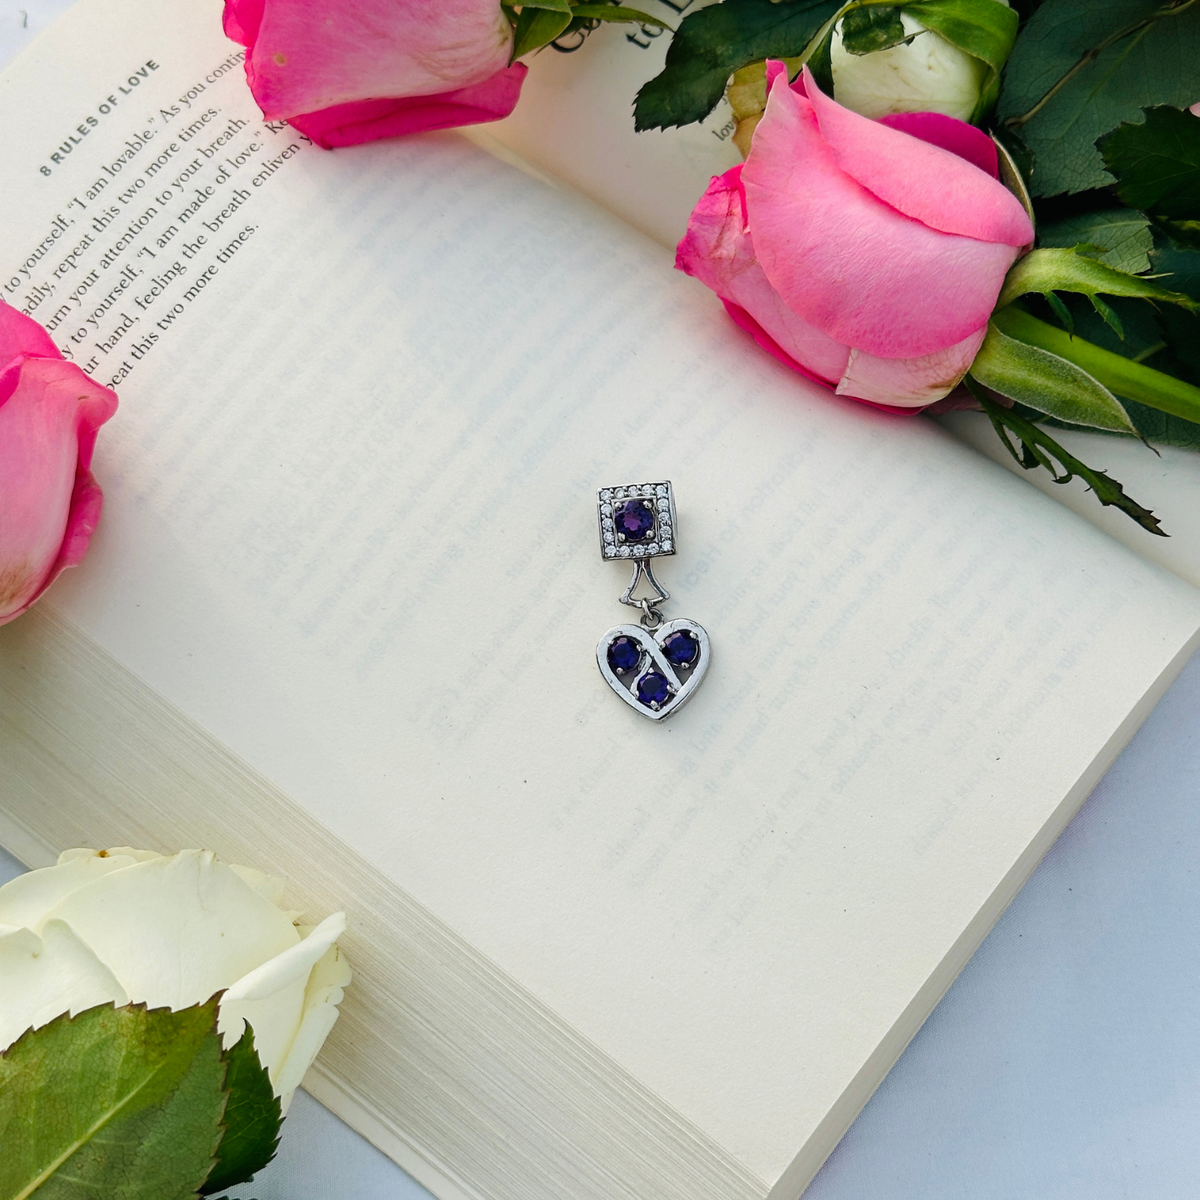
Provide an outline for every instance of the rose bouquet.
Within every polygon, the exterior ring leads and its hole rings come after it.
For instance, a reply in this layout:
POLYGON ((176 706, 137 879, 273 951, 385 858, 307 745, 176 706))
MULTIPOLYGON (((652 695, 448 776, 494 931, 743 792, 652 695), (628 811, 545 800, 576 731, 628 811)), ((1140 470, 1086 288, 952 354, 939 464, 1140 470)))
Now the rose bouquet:
POLYGON ((1151 532, 1161 533, 1156 517, 1125 494, 1119 483, 1070 455, 1046 429, 1079 428, 1200 449, 1200 118, 1186 107, 1200 95, 1200 11, 1189 1, 1096 5, 1083 0, 1044 0, 1011 7, 1003 0, 852 0, 725 0, 683 18, 668 51, 665 70, 639 92, 634 116, 639 128, 663 128, 701 120, 726 94, 738 120, 736 141, 747 161, 714 181, 693 212, 676 264, 717 292, 735 321, 778 359, 843 395, 912 413, 934 406, 982 409, 1021 466, 1048 468, 1059 483, 1080 475, 1104 504, 1115 504, 1151 532))
POLYGON ((248 1180, 274 1156, 290 1098, 332 1027, 350 973, 335 941, 345 928, 345 914, 335 913, 316 926, 299 925, 279 904, 283 882, 254 869, 221 863, 211 852, 187 851, 171 856, 122 847, 105 851, 67 850, 54 867, 29 872, 0 888, 0 1165, 0 1195, 60 1194, 117 1195, 172 1200, 211 1194, 248 1180))

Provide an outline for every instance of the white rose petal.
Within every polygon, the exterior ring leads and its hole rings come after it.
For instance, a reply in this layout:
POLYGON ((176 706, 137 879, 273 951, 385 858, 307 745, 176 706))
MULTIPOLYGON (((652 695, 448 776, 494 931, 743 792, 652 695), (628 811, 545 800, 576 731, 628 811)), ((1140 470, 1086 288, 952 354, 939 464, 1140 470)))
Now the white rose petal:
POLYGON ((893 113, 927 111, 942 113, 966 121, 971 117, 978 102, 986 67, 902 11, 901 18, 906 34, 916 34, 912 42, 862 56, 852 55, 844 48, 840 21, 831 41, 831 62, 835 101, 870 119, 893 113))
POLYGON ((263 1065, 267 1068, 277 1092, 282 1092, 281 1071, 302 1024, 308 983, 315 964, 324 957, 345 929, 345 913, 337 913, 330 916, 295 945, 253 970, 230 986, 222 1000, 218 1026, 227 1047, 241 1036, 244 1022, 248 1022, 254 1031, 256 1049, 263 1065))
POLYGON ((192 850, 169 856, 122 847, 104 851, 77 849, 64 852, 55 867, 29 873, 0 888, 0 1050, 31 1026, 102 1003, 144 1002, 153 1007, 185 1008, 225 989, 217 1023, 226 1047, 241 1037, 247 1021, 253 1026, 256 1050, 285 1106, 333 1025, 350 972, 334 943, 346 927, 345 915, 337 912, 316 926, 296 928, 293 914, 279 908, 285 882, 255 869, 221 863, 211 852, 192 850))
POLYGON ((280 905, 287 882, 282 877, 271 875, 255 869, 234 864, 230 864, 230 869, 234 872, 255 891, 273 904, 280 905))
POLYGON ((0 924, 35 928, 45 915, 68 895, 104 875, 135 865, 138 860, 131 855, 113 852, 104 854, 89 850, 66 851, 60 858, 58 865, 28 872, 15 878, 0 888, 0 924))
POLYGON ((66 1011, 74 1014, 102 1003, 126 1004, 130 999, 115 977, 65 922, 51 918, 43 925, 40 935, 27 928, 0 928, 0 1050, 5 1049, 27 1029, 40 1027, 66 1011))
POLYGON ((285 987, 298 981, 307 981, 313 967, 346 929, 346 919, 344 911, 330 915, 297 943, 271 960, 262 964, 229 986, 226 996, 226 1000, 259 1000, 275 994, 285 987))
POLYGON ((151 859, 98 878, 66 896, 50 914, 65 919, 118 978, 131 997, 155 1007, 182 1008, 202 1001, 301 940, 287 917, 210 852, 189 850, 169 858, 151 859))
POLYGON ((280 1071, 276 1086, 285 1113, 295 1091, 317 1055, 338 1017, 338 1006, 352 977, 349 966, 337 945, 332 945, 314 966, 305 991, 304 1010, 300 1027, 280 1071))

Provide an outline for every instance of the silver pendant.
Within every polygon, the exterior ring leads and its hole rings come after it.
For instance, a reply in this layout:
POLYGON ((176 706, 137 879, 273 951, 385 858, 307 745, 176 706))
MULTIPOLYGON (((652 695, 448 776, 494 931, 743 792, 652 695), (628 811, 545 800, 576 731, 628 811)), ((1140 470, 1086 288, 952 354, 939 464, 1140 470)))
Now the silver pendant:
POLYGON ((630 561, 634 572, 619 602, 642 610, 641 624, 621 624, 607 631, 597 645, 597 660, 600 672, 612 690, 635 711, 652 720, 662 720, 676 712, 690 699, 704 678, 711 655, 709 636, 697 622, 684 618, 665 621, 658 607, 671 597, 653 575, 652 559, 676 554, 677 529, 672 485, 668 482, 604 488, 598 492, 598 514, 602 555, 606 561, 630 561), (635 592, 644 581, 651 595, 635 599, 635 592))

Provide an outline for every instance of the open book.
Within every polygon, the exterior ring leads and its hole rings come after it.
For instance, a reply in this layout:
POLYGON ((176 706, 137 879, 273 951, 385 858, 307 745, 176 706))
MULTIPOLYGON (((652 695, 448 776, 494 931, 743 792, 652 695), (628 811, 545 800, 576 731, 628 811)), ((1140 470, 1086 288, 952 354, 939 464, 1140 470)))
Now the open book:
MULTIPOLYGON (((290 876, 293 904, 315 917, 344 906, 356 980, 308 1088, 446 1200, 794 1200, 993 922, 1198 641, 1200 593, 927 421, 896 419, 825 393, 758 352, 701 286, 672 270, 670 250, 567 187, 552 187, 474 142, 450 133, 326 154, 256 112, 212 0, 84 0, 0 78, 2 296, 47 324, 62 349, 123 398, 93 462, 107 508, 87 561, 0 635, 0 841, 33 865, 74 844, 198 845, 290 876), (624 572, 597 551, 595 489, 648 478, 674 481, 680 552, 660 569, 674 615, 699 620, 712 636, 713 665, 696 699, 668 724, 644 722, 609 694, 595 667, 596 639, 620 620, 624 572)), ((711 171, 677 142, 663 210, 636 221, 664 238, 687 181, 711 171)), ((534 75, 522 127, 487 133, 527 152, 556 85, 534 75)), ((581 143, 571 184, 590 191, 581 143)))

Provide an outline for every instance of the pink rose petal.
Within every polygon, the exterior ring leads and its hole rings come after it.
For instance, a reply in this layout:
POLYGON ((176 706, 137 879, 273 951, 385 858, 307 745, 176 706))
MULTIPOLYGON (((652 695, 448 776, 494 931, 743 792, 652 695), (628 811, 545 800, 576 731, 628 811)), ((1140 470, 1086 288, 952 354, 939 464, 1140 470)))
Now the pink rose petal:
POLYGON ((822 383, 832 385, 842 376, 850 351, 790 310, 771 286, 755 256, 753 243, 745 226, 745 203, 740 181, 741 165, 714 179, 690 218, 687 233, 677 249, 676 267, 699 279, 722 299, 742 311, 752 312, 757 327, 766 332, 775 347, 782 348, 783 360, 822 383))
POLYGON ((223 28, 227 37, 245 46, 252 46, 257 36, 262 19, 266 0, 225 0, 223 16, 223 28))
MULTIPOLYGON (((0 373, 0 511, 5 515, 0 524, 0 625, 12 619, 33 604, 59 572, 82 558, 98 518, 102 497, 88 469, 97 430, 118 406, 115 394, 90 380, 78 367, 57 357, 17 354, 0 373)), ((6 349, 14 328, 26 341, 33 340, 27 328, 0 305, 0 353, 6 349)))
POLYGON ((490 122, 508 116, 516 105, 528 68, 521 62, 500 71, 482 83, 438 95, 381 100, 366 100, 333 106, 314 112, 290 117, 290 124, 324 148, 355 145, 383 138, 490 122))
POLYGON ((957 153, 848 110, 820 92, 806 66, 803 75, 808 100, 815 112, 820 133, 838 166, 880 200, 934 230, 1021 248, 1033 241, 1033 227, 1020 201, 1000 183, 957 153))
MULTIPOLYGON (((41 325, 10 305, 0 302, 0 370, 20 354, 58 359, 62 358, 60 351, 41 325)), ((4 398, 0 396, 0 404, 4 398)))
MULTIPOLYGON (((1014 246, 934 230, 885 203, 844 172, 822 138, 812 103, 776 79, 742 176, 755 251, 770 283, 792 311, 833 339, 881 357, 906 358, 928 354, 961 341, 985 325, 1006 274, 1018 251, 1014 246)), ((956 157, 938 149, 938 158, 953 162, 987 185, 1000 186, 956 157)), ((887 135, 932 151, 934 147, 888 130, 887 135)))
POLYGON ((879 358, 858 350, 851 351, 845 372, 836 389, 839 394, 880 404, 905 408, 919 408, 930 404, 946 395, 958 384, 973 362, 986 333, 986 326, 953 346, 916 358, 879 358))
POLYGON ((976 127, 941 113, 927 112, 889 114, 878 118, 878 123, 944 149, 971 163, 995 179, 999 180, 998 153, 995 144, 989 136, 976 127))
POLYGON ((496 0, 457 0, 433 4, 423 0, 356 0, 352 4, 330 0, 267 0, 260 6, 239 0, 227 27, 247 34, 257 12, 262 11, 245 65, 254 95, 267 119, 287 118, 343 104, 394 97, 437 96, 483 83, 508 66, 513 31, 496 0))

